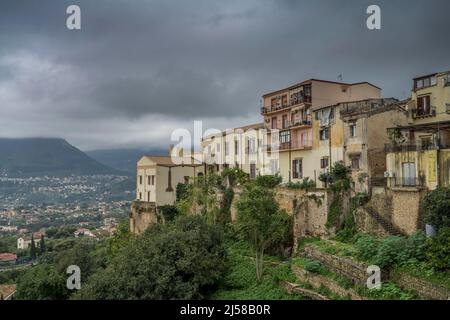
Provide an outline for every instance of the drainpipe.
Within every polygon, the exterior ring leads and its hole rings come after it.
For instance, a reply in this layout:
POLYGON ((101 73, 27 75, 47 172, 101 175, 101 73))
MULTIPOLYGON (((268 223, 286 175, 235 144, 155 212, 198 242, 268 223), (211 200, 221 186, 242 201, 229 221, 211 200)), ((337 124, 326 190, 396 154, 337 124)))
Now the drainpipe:
POLYGON ((168 175, 168 186, 166 190, 168 192, 169 192, 173 191, 172 184, 172 179, 171 168, 169 165, 168 170, 169 168, 168 175))
POLYGON ((441 184, 440 168, 441 170, 440 161, 440 154, 441 156, 440 147, 440 140, 441 142, 440 135, 440 131, 439 122, 438 124, 437 138, 436 145, 437 145, 436 152, 437 171, 436 173, 437 177, 436 176, 437 186, 439 188, 441 184))

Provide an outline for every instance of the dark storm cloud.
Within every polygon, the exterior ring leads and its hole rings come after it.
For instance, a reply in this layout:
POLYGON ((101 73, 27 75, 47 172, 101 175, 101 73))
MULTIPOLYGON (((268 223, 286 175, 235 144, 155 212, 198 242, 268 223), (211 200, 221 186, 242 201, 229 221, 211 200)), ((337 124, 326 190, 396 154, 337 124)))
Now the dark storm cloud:
POLYGON ((43 1, 5 0, 0 5, 0 136, 37 135, 65 136, 77 144, 88 148, 119 145, 142 144, 138 134, 144 130, 148 137, 147 143, 166 144, 171 129, 196 119, 218 126, 240 125, 247 121, 259 121, 258 108, 261 94, 311 77, 335 80, 340 73, 347 82, 370 81, 383 88, 384 96, 406 97, 409 93, 412 76, 449 69, 448 15, 450 4, 448 0, 422 1, 355 1, 233 0, 229 1, 199 0, 176 1, 172 0, 148 1, 137 0, 43 1), (72 3, 80 5, 82 12, 82 31, 68 31, 65 27, 65 8, 72 3), (365 25, 367 6, 374 3, 380 5, 382 12, 382 31, 369 31, 365 25), (146 130, 157 125, 162 136, 146 130))

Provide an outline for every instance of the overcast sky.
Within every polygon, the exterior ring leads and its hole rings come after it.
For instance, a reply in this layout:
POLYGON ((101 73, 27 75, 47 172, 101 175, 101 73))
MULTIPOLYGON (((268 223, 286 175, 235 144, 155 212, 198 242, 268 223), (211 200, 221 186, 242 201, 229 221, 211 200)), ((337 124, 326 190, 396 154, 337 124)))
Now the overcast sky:
POLYGON ((261 94, 310 78, 317 78, 336 81, 341 73, 345 82, 369 81, 381 87, 385 97, 405 98, 409 95, 413 77, 450 69, 449 13, 450 0, 414 1, 376 1, 212 0, 91 0, 87 1, 43 0, 0 0, 0 137, 28 137, 33 136, 62 137, 83 150, 111 148, 166 147, 173 129, 181 127, 192 129, 194 120, 202 120, 205 127, 227 128, 260 121, 259 108, 261 94), (82 31, 69 31, 66 27, 66 7, 71 4, 79 4, 82 12, 82 31), (382 30, 371 31, 366 28, 366 9, 371 3, 381 6, 382 30))

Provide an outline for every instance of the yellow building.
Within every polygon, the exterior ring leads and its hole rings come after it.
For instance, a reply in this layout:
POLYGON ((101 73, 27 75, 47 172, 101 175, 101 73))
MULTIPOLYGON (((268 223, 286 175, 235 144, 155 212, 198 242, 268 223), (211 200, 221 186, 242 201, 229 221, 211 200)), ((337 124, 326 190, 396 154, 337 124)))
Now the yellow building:
POLYGON ((399 102, 393 98, 380 98, 378 99, 369 99, 339 103, 334 105, 316 109, 314 113, 315 124, 313 127, 314 135, 319 140, 319 147, 313 149, 314 158, 320 158, 320 170, 317 164, 315 169, 323 172, 329 170, 329 164, 341 161, 352 170, 353 189, 358 192, 369 192, 369 186, 377 185, 381 186, 385 185, 384 175, 386 168, 385 144, 389 142, 386 128, 406 123, 407 117, 405 111, 399 108, 399 102), (330 134, 325 136, 321 133, 326 129, 330 134))
POLYGON ((429 189, 434 189, 439 186, 450 186, 450 71, 415 78, 411 98, 405 106, 409 116, 407 125, 396 126, 390 129, 393 138, 390 144, 386 145, 387 157, 387 175, 389 175, 389 186, 394 187, 425 187, 429 189))

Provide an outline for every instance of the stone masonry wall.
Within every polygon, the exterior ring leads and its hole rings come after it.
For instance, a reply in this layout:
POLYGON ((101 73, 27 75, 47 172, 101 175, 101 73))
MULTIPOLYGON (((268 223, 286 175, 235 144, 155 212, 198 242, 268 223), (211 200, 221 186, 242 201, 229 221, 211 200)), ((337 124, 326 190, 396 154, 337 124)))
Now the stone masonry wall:
POLYGON ((367 265, 356 261, 348 257, 342 257, 325 253, 317 249, 310 245, 306 245, 302 253, 303 256, 316 260, 322 263, 333 272, 350 279, 356 284, 360 284, 365 285, 368 277, 367 270, 367 265))
POLYGON ((329 198, 325 189, 315 189, 308 192, 300 189, 291 189, 283 187, 276 187, 276 199, 281 209, 285 210, 294 217, 294 228, 293 232, 294 236, 294 249, 297 248, 298 239, 305 236, 328 236, 328 232, 325 226, 328 215, 328 206, 329 198), (321 199, 319 204, 316 200, 313 199, 321 199))
POLYGON ((380 236, 386 236, 392 234, 401 234, 410 235, 423 228, 422 227, 420 205, 421 199, 423 198, 425 191, 415 188, 397 188, 393 189, 379 188, 374 188, 372 194, 370 201, 363 207, 358 208, 355 215, 356 225, 359 232, 372 234, 380 236), (378 215, 374 217, 373 210, 378 215))
POLYGON ((131 206, 130 219, 130 232, 137 234, 144 232, 149 226, 158 222, 158 217, 155 203, 149 202, 133 201, 131 206))
POLYGON ((446 288, 438 286, 417 277, 412 276, 408 274, 399 272, 391 272, 391 279, 396 283, 402 288, 408 290, 412 290, 416 291, 419 295, 428 299, 439 300, 446 300, 450 299, 450 290, 446 288))

